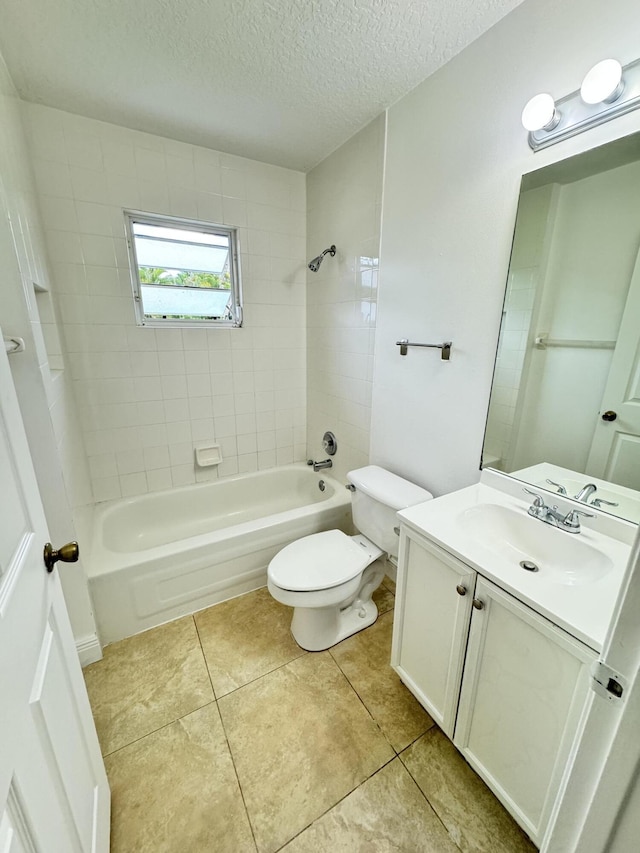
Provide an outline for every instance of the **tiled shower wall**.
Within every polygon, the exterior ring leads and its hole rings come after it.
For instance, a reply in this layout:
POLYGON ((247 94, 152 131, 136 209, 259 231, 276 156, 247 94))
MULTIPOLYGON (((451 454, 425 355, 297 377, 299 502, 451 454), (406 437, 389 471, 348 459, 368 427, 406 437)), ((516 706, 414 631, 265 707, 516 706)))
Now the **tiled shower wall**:
POLYGON ((332 430, 337 437, 338 451, 334 459, 334 473, 342 480, 348 470, 368 464, 374 337, 376 317, 385 131, 385 116, 381 115, 310 172, 307 176, 307 253, 311 258, 335 242, 337 249, 336 257, 326 256, 318 273, 307 273, 307 327, 308 449, 315 459, 326 458, 320 441, 325 430, 332 430))
POLYGON ((30 145, 57 299, 89 464, 94 497, 98 501, 163 489, 220 476, 272 467, 305 458, 305 259, 305 176, 301 173, 146 134, 37 105, 25 104, 25 123, 30 145), (160 329, 136 327, 122 208, 203 220, 238 227, 244 298, 243 329, 160 329), (218 468, 198 469, 194 464, 194 446, 216 440, 222 446, 223 462, 218 468))

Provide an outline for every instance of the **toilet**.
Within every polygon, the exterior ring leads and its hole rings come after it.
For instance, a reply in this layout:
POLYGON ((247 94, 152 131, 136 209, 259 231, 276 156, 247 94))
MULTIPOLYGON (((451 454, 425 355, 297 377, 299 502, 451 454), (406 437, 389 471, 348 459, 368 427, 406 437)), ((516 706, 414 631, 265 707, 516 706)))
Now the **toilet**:
POLYGON ((359 533, 350 536, 336 529, 306 536, 286 546, 271 561, 268 568, 268 589, 275 600, 294 608, 291 631, 298 645, 309 651, 322 651, 374 623, 379 613, 371 597, 385 575, 384 565, 376 561, 385 553, 394 558, 398 555, 397 511, 431 499, 433 495, 424 489, 378 466, 372 465, 349 472, 347 476, 352 492, 352 508, 354 524, 359 533))

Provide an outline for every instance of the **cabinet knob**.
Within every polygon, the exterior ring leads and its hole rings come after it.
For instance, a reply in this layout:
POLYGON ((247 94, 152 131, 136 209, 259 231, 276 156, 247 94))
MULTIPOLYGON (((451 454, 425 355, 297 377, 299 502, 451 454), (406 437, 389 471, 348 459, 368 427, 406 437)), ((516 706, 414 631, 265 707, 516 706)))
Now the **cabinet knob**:
POLYGON ((484 603, 481 599, 474 598, 472 603, 474 608, 478 610, 482 610, 484 607, 484 603))
POLYGON ((457 593, 461 596, 462 596, 466 595, 467 591, 467 589, 464 585, 460 584, 458 584, 456 588, 457 593))

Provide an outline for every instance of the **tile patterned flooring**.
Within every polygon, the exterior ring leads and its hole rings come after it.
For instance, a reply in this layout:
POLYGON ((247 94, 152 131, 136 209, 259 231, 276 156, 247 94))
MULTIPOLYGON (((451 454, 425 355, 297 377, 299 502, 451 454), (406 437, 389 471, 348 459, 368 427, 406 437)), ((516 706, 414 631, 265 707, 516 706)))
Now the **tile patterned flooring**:
POLYGON ((381 615, 375 624, 324 653, 306 653, 295 644, 289 632, 291 612, 262 589, 106 647, 104 660, 85 668, 85 677, 112 791, 112 853, 325 853, 385 853, 398 850, 408 853, 532 853, 535 848, 396 676, 389 664, 394 598, 394 583, 387 578, 374 596, 381 615))

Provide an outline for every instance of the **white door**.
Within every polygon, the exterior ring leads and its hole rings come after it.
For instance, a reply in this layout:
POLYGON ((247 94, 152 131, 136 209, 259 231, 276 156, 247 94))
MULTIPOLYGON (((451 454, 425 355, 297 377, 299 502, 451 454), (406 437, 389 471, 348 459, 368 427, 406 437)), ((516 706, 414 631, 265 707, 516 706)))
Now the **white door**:
POLYGON ((0 352, 0 852, 5 853, 107 853, 109 845, 109 788, 56 569, 48 575, 43 562, 43 546, 48 540, 48 532, 4 346, 0 352))
POLYGON ((586 470, 589 475, 607 480, 634 489, 640 489, 640 261, 640 252, 636 260, 623 316, 590 452, 586 470), (612 414, 616 416, 614 420, 608 420, 612 414))
POLYGON ((449 737, 453 736, 468 629, 476 575, 475 571, 442 550, 402 526, 398 570, 398 583, 391 663, 403 682, 412 692, 438 725, 449 737))
POLYGON ((589 694, 591 665, 597 656, 593 651, 488 581, 479 578, 477 582, 454 743, 534 841, 540 845, 555 802, 575 734, 589 694))

